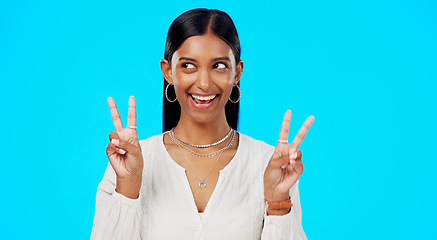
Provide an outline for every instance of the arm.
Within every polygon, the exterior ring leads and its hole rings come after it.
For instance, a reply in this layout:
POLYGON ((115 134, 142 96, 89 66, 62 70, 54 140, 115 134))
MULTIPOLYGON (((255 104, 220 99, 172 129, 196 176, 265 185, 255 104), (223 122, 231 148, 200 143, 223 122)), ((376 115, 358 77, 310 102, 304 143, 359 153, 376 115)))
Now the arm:
POLYGON ((141 148, 138 140, 136 128, 136 105, 134 97, 130 97, 129 102, 128 123, 128 127, 124 129, 113 98, 107 98, 116 132, 112 131, 109 135, 110 141, 107 146, 106 151, 110 163, 108 166, 102 181, 99 185, 96 200, 96 207, 95 216, 91 239, 103 239, 107 240, 114 239, 140 239, 141 207, 140 191, 142 180, 143 165, 144 165, 141 148))
POLYGON ((108 164, 105 174, 97 190, 95 214, 92 232, 91 236, 91 240, 129 239, 140 239, 141 213, 141 197, 134 199, 130 199, 115 191, 116 183, 116 175, 111 165, 108 164))
POLYGON ((299 195, 298 186, 298 181, 296 183, 290 190, 290 197, 293 204, 291 208, 289 213, 281 216, 273 215, 267 215, 267 212, 265 213, 264 218, 264 223, 261 240, 265 240, 278 239, 303 240, 308 240, 303 230, 301 220, 302 215, 299 195))
POLYGON ((288 144, 288 139, 289 125, 291 117, 291 112, 287 111, 284 117, 279 136, 278 143, 264 173, 264 196, 265 200, 273 202, 279 202, 291 199, 292 207, 279 210, 266 209, 262 239, 297 239, 302 240, 306 238, 301 225, 301 211, 298 187, 298 180, 303 171, 302 153, 298 148, 305 136, 314 119, 313 117, 309 117, 305 122, 299 131, 291 144, 288 144))

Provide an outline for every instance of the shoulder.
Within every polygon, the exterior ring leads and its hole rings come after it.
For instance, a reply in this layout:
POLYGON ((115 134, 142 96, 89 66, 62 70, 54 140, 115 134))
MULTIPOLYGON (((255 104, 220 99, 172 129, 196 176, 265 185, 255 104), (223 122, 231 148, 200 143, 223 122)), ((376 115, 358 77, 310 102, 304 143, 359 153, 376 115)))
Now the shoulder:
POLYGON ((240 144, 241 150, 244 154, 250 156, 248 157, 252 159, 257 159, 261 162, 262 166, 262 168, 265 168, 268 162, 273 154, 275 147, 268 144, 262 141, 258 140, 255 139, 251 137, 241 133, 239 133, 240 137, 240 144))
POLYGON ((163 135, 163 133, 158 135, 152 136, 146 139, 140 140, 139 143, 143 152, 146 151, 148 151, 154 148, 160 142, 158 141, 162 141, 163 135))
POLYGON ((240 138, 240 146, 246 148, 251 151, 254 151, 260 153, 264 153, 269 154, 274 152, 275 147, 268 144, 262 141, 258 140, 255 139, 247 135, 240 133, 239 132, 240 138))
POLYGON ((155 142, 159 140, 160 139, 162 139, 164 133, 163 133, 153 136, 150 137, 139 141, 141 145, 144 144, 150 144, 151 142, 155 142))

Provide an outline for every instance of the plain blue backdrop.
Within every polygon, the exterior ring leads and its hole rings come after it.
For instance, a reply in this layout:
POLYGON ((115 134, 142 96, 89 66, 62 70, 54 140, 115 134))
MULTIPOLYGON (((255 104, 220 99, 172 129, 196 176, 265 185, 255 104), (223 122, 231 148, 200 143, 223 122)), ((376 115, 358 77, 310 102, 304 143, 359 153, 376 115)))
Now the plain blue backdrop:
POLYGON ((166 33, 172 21, 184 11, 198 7, 217 8, 228 12, 233 19, 239 32, 245 69, 241 81, 241 105, 240 132, 274 145, 277 139, 283 114, 288 109, 292 110, 291 134, 295 134, 307 116, 314 115, 315 121, 301 147, 305 169, 300 181, 304 229, 309 239, 437 239, 436 155, 437 85, 437 5, 435 1, 371 0, 343 1, 339 0, 325 1, 152 1, 10 1, 0 0, 0 147, 0 230, 2 239, 88 239, 92 228, 96 189, 108 162, 105 152, 108 136, 113 127, 106 100, 110 95, 116 100, 123 120, 127 118, 128 97, 133 94, 137 99, 139 135, 141 139, 161 133, 162 81, 159 62, 163 55, 166 33))

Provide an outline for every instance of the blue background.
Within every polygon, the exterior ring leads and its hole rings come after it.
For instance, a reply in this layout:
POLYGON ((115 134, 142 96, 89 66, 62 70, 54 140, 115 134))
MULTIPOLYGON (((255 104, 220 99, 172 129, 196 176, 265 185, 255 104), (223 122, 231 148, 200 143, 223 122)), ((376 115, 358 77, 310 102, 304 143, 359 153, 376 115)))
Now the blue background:
POLYGON ((435 146, 437 111, 436 89, 437 71, 437 3, 433 1, 372 0, 346 1, 215 1, 126 1, 10 1, 0 0, 0 115, 1 136, 0 175, 0 231, 3 239, 88 239, 92 228, 96 189, 108 162, 105 152, 109 132, 113 127, 106 100, 109 95, 116 99, 123 121, 127 118, 128 97, 133 94, 137 99, 139 135, 141 139, 161 133, 162 77, 158 64, 163 55, 166 33, 172 21, 184 11, 198 7, 217 8, 228 12, 239 30, 245 67, 241 83, 242 90, 240 132, 275 145, 283 114, 288 109, 292 110, 291 134, 295 134, 307 116, 314 115, 315 121, 301 147, 305 170, 300 182, 304 229, 309 239, 436 239, 436 172, 437 166, 435 146))

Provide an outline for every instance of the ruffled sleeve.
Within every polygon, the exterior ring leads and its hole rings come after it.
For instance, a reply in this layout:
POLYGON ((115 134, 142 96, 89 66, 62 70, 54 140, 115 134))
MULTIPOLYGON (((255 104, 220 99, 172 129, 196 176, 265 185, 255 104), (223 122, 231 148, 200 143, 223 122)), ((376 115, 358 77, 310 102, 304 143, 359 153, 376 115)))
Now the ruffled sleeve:
POLYGON ((108 164, 105 174, 97 190, 95 215, 93 227, 91 236, 91 240, 106 240, 131 239, 133 240, 140 239, 141 217, 141 196, 136 199, 130 199, 120 194, 115 191, 115 183, 116 177, 115 172, 110 164, 108 164))
POLYGON ((265 212, 264 219, 264 223, 261 240, 308 240, 302 228, 301 217, 302 215, 298 187, 298 181, 296 183, 290 190, 290 197, 293 204, 290 213, 282 216, 277 216, 269 215, 268 217, 265 212))

